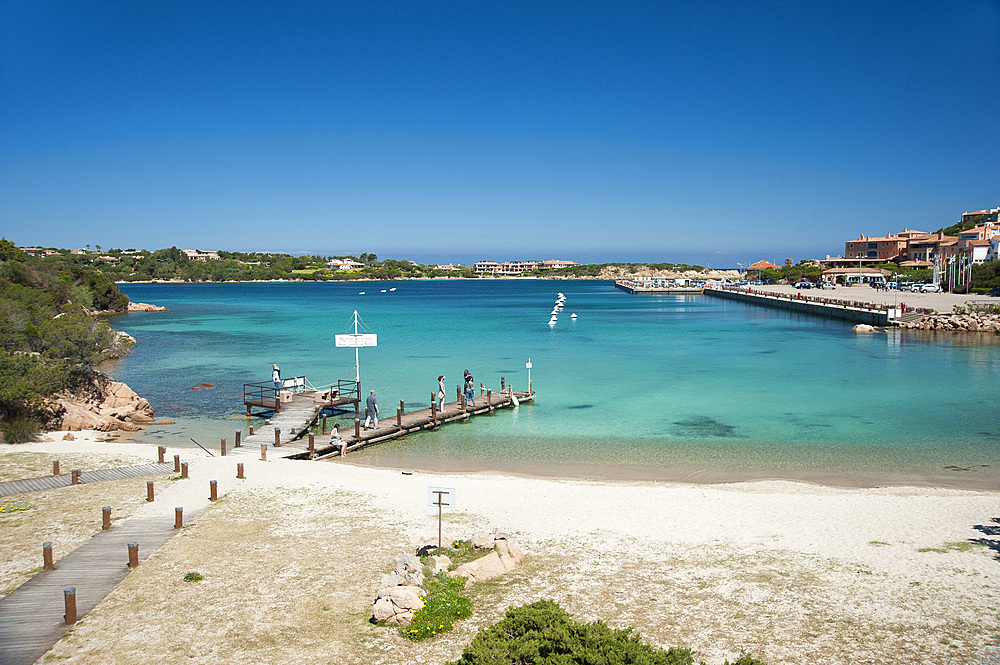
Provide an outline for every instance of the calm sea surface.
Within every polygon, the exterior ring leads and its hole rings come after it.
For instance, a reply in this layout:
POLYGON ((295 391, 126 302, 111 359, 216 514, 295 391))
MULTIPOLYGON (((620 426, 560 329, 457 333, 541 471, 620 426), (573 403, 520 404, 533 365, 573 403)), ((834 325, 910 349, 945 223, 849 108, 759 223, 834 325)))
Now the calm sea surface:
POLYGON ((393 414, 400 398, 411 408, 427 407, 439 374, 446 374, 450 400, 465 368, 488 387, 498 389, 502 375, 519 390, 528 387, 525 363, 530 356, 537 403, 376 446, 351 457, 353 463, 437 470, 500 470, 557 476, 710 481, 751 478, 787 477, 850 485, 901 482, 992 488, 1000 481, 1000 415, 995 396, 1000 380, 1000 346, 991 338, 888 333, 857 335, 848 324, 707 297, 628 295, 607 282, 472 280, 302 284, 122 285, 132 300, 164 305, 170 312, 125 314, 112 323, 140 340, 133 353, 107 370, 151 401, 159 417, 177 421, 173 426, 151 426, 143 439, 195 447, 188 438, 215 443, 243 426, 242 383, 269 380, 271 363, 279 364, 285 377, 304 374, 317 386, 353 376, 354 350, 334 347, 334 334, 351 331, 351 313, 356 308, 370 332, 378 333, 378 347, 360 350, 362 389, 376 389, 385 414, 393 414), (565 308, 556 327, 546 325, 558 290, 567 295, 565 308), (191 390, 205 381, 212 389, 191 390))

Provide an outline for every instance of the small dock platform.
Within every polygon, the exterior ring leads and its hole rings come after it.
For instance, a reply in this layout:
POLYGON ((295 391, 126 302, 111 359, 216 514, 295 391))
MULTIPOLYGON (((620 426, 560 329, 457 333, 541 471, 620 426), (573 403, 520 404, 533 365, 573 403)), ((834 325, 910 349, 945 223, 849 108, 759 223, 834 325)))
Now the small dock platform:
POLYGON ((627 280, 615 280, 615 287, 631 294, 680 295, 700 295, 704 291, 703 287, 687 286, 674 286, 660 285, 655 283, 627 280))
POLYGON ((435 406, 408 412, 400 401, 398 408, 380 403, 380 416, 378 429, 364 429, 358 399, 351 397, 332 397, 323 391, 305 390, 282 398, 279 409, 270 416, 269 423, 242 439, 241 447, 232 447, 226 452, 230 455, 260 455, 262 446, 266 446, 268 459, 290 458, 297 459, 322 459, 340 455, 340 448, 330 445, 328 432, 314 434, 312 449, 309 443, 309 431, 321 420, 326 409, 353 406, 353 415, 349 412, 327 417, 328 424, 341 423, 340 436, 346 444, 345 453, 356 451, 366 446, 480 415, 489 414, 497 410, 515 407, 514 398, 520 403, 533 401, 535 394, 531 391, 519 391, 505 388, 498 392, 485 390, 475 397, 475 405, 465 405, 462 398, 444 404, 439 412, 435 406))

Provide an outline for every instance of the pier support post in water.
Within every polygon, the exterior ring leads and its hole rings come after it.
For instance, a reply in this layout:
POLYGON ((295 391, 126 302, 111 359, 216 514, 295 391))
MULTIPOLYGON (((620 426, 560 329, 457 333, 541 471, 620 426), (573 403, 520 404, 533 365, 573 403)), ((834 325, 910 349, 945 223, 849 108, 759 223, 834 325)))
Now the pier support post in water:
POLYGON ((501 376, 501 393, 505 388, 505 380, 504 376, 501 376))
POLYGON ((403 412, 403 408, 401 407, 397 409, 396 419, 396 423, 398 428, 401 428, 402 424, 401 424, 403 412))
POLYGON ((54 566, 52 548, 53 543, 50 541, 43 542, 43 570, 54 570, 54 566))
POLYGON ((267 445, 265 444, 261 444, 261 460, 266 462, 267 460, 267 445))
POLYGON ((308 444, 309 458, 312 459, 315 454, 315 438, 313 433, 309 433, 308 438, 308 444))
POLYGON ((73 625, 77 620, 76 587, 68 587, 64 589, 64 605, 65 611, 64 618, 66 625, 73 625))
POLYGON ((224 437, 221 440, 221 456, 226 456, 227 454, 227 441, 224 437))
POLYGON ((462 393, 461 386, 456 385, 456 393, 457 399, 459 402, 464 404, 464 397, 462 393))
POLYGON ((58 460, 54 460, 53 463, 53 476, 57 476, 61 475, 60 470, 60 461, 58 460))
POLYGON ((281 444, 280 441, 280 435, 281 431, 280 428, 274 427, 274 446, 279 448, 281 444))
POLYGON ((360 418, 356 415, 354 423, 354 435, 356 439, 360 437, 360 418))
POLYGON ((242 432, 240 430, 236 430, 235 433, 234 447, 241 447, 241 436, 242 432))
POLYGON ((166 447, 164 446, 158 446, 157 451, 158 449, 158 464, 165 464, 165 459, 166 447))
POLYGON ((138 555, 139 545, 138 541, 132 541, 127 543, 128 553, 128 567, 131 569, 138 567, 139 563, 138 555))
POLYGON ((188 471, 189 465, 187 462, 183 462, 182 464, 181 462, 181 478, 184 479, 188 478, 188 471))
POLYGON ((210 495, 209 499, 214 502, 218 500, 217 491, 217 480, 210 480, 210 495))
POLYGON ((72 469, 71 472, 71 484, 75 485, 79 483, 80 477, 80 473, 81 473, 79 469, 72 469))
POLYGON ((241 461, 241 463, 237 463, 237 478, 239 479, 243 479, 245 478, 244 473, 244 465, 241 461))
POLYGON ((174 529, 181 529, 183 526, 183 507, 175 507, 175 520, 174 529))
POLYGON ((399 409, 402 414, 405 414, 405 407, 404 400, 400 400, 399 405, 399 409))
POLYGON ((180 455, 175 455, 173 456, 174 464, 174 472, 180 472, 181 468, 180 457, 180 455))
POLYGON ((111 516, 112 508, 109 506, 103 506, 102 509, 102 530, 110 530, 111 526, 111 516))
POLYGON ((529 380, 529 395, 533 395, 532 381, 529 380))
POLYGON ((154 481, 147 481, 147 502, 151 502, 154 501, 154 481))
POLYGON ((487 389, 486 394, 487 406, 491 411, 492 409, 492 404, 491 406, 492 398, 492 391, 491 389, 487 389))
POLYGON ((433 424, 436 425, 437 423, 437 407, 436 403, 432 399, 431 408, 431 419, 433 424))

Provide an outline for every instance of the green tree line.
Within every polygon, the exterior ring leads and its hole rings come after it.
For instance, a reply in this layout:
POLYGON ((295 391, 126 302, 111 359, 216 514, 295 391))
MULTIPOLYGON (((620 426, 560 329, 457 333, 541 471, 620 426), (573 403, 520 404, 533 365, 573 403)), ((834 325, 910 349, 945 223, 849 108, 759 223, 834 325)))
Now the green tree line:
POLYGON ((4 237, 0 242, 0 433, 6 443, 22 440, 38 428, 46 417, 43 399, 62 390, 73 390, 85 384, 99 362, 122 351, 112 328, 104 321, 87 314, 96 310, 118 312, 127 311, 128 299, 108 276, 91 269, 34 258, 23 253, 4 237))

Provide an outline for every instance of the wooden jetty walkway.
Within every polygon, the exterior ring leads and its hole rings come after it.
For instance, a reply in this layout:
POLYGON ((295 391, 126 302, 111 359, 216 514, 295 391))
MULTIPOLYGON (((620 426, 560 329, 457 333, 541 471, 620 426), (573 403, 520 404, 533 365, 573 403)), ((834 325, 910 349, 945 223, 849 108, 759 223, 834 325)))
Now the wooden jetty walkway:
MULTIPOLYGON (((517 391, 506 388, 499 392, 484 390, 475 398, 476 406, 465 406, 459 392, 459 399, 444 404, 441 411, 436 410, 436 404, 427 408, 406 413, 402 400, 393 414, 390 407, 380 403, 381 416, 378 429, 366 430, 362 428, 358 400, 341 396, 339 405, 354 405, 354 413, 328 419, 342 424, 340 431, 341 437, 346 444, 346 452, 356 451, 366 446, 475 416, 514 406, 514 397, 520 402, 532 402, 535 395, 532 391, 517 391)), ((320 419, 325 405, 329 405, 331 396, 312 391, 304 391, 287 397, 281 402, 280 410, 272 415, 267 424, 242 440, 241 447, 228 447, 228 454, 241 455, 261 455, 261 446, 266 446, 268 458, 292 458, 301 459, 324 458, 340 454, 340 450, 330 445, 328 432, 314 435, 311 450, 309 440, 309 430, 320 419)))
MULTIPOLYGON (((165 474, 175 471, 172 463, 164 463, 112 468, 81 472, 77 484, 81 484, 165 474)), ((0 497, 9 496, 66 487, 72 484, 72 473, 64 473, 64 474, 0 482, 0 497)))
MULTIPOLYGON (((144 561, 178 532, 167 518, 146 515, 132 517, 116 524, 111 530, 99 532, 86 543, 55 563, 55 569, 40 572, 0 600, 0 665, 29 665, 41 657, 69 629, 64 619, 65 607, 64 589, 75 587, 77 615, 80 619, 96 606, 128 573, 129 543, 138 542, 138 562, 144 561)), ((185 519, 190 520, 200 514, 201 508, 185 513, 185 519)), ((115 659, 109 653, 109 661, 115 659)))

